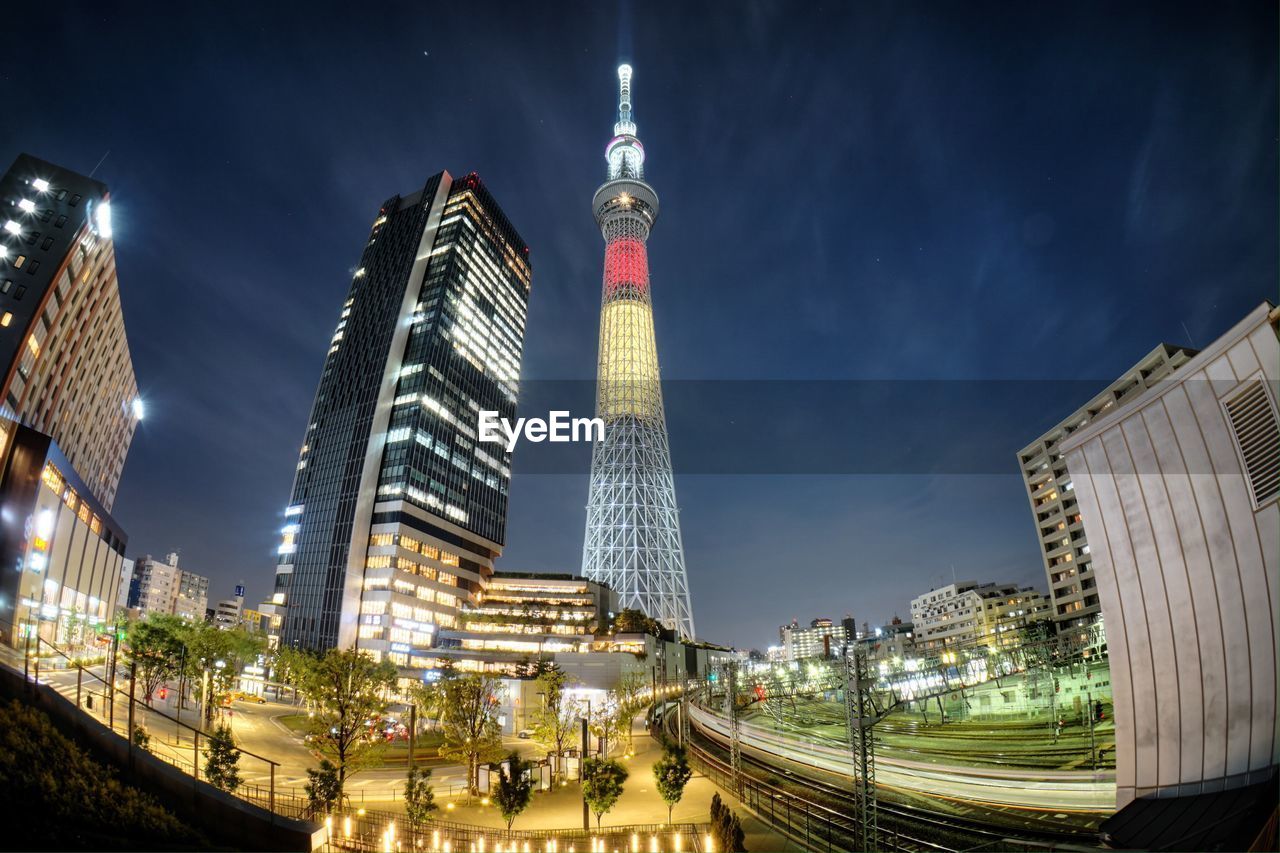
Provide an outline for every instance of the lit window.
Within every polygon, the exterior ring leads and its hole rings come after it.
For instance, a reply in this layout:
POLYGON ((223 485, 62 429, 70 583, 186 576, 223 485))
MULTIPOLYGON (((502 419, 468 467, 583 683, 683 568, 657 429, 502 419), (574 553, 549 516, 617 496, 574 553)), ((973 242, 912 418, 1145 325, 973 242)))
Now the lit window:
POLYGON ((12 220, 7 220, 4 226, 5 230, 12 234, 16 235, 21 233, 21 228, 19 224, 12 220))
POLYGON ((50 186, 47 180, 38 178, 32 182, 33 187, 38 191, 45 192, 49 190, 50 186))
POLYGON ((19 208, 25 212, 30 213, 35 210, 35 206, 32 201, 24 199, 18 202, 19 208))
POLYGON ((11 312, 5 312, 1 318, 0 316, 0 327, 7 327, 11 324, 13 316, 11 312))

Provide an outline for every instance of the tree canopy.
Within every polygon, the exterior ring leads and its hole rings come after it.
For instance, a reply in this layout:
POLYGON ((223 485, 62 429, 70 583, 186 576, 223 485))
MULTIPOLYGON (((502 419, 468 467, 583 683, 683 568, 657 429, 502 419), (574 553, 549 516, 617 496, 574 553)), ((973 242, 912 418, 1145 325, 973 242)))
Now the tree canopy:
POLYGON ((619 762, 605 759, 588 759, 583 763, 582 778, 583 796, 588 806, 597 819, 597 830, 599 831, 603 814, 611 810, 621 796, 628 773, 619 762))
POLYGON ((348 776, 378 761, 380 748, 385 742, 368 722, 381 716, 388 708, 390 691, 397 676, 396 666, 388 662, 376 662, 365 652, 353 649, 330 649, 323 657, 312 658, 307 670, 300 678, 301 689, 314 708, 311 729, 316 744, 334 762, 340 796, 348 776))

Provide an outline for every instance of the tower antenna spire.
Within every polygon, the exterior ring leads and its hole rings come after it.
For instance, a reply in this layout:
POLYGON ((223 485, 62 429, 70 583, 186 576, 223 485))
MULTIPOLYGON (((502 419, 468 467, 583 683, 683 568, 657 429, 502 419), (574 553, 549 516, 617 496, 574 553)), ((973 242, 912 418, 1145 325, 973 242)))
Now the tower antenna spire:
POLYGON ((632 67, 628 64, 623 64, 618 67, 619 89, 618 120, 615 126, 615 135, 635 135, 636 131, 632 110, 631 89, 632 67))

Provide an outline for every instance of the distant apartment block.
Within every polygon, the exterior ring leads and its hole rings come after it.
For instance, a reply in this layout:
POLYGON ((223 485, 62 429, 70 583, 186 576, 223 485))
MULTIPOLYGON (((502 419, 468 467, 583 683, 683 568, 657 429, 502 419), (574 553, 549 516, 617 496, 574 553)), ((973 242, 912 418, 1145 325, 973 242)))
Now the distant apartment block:
POLYGON ((943 647, 984 645, 994 648, 1016 645, 1020 640, 1020 629, 1037 620, 1049 618, 1049 603, 1041 593, 1030 587, 994 583, 978 584, 972 580, 950 584, 917 597, 910 603, 915 646, 924 649, 938 649, 943 647))
POLYGON ((232 598, 219 600, 210 611, 210 621, 219 628, 225 630, 230 630, 241 626, 245 615, 244 602, 244 585, 236 585, 235 594, 232 598))
POLYGON ((782 626, 779 630, 783 659, 790 661, 812 658, 822 658, 841 655, 848 641, 845 624, 835 622, 828 618, 817 618, 812 620, 808 626, 801 627, 795 619, 791 624, 782 626))
POLYGON ((152 613, 164 613, 176 615, 192 621, 203 621, 206 613, 209 581, 207 577, 178 568, 178 553, 170 553, 163 562, 148 556, 136 560, 128 603, 130 608, 136 608, 142 616, 152 613))
POLYGON ((1059 631, 1088 625, 1097 618, 1100 608, 1090 549, 1061 445, 1068 436, 1122 405, 1130 402, 1190 360, 1196 351, 1162 343, 1112 384, 1018 453, 1018 457, 1035 521, 1047 578, 1052 615, 1059 631))

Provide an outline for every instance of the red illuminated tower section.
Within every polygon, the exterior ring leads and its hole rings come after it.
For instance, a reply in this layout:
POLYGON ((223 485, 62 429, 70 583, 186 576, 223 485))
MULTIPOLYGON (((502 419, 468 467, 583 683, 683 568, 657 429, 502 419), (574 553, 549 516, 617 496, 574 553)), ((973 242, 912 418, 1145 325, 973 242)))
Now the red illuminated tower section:
POLYGON ((617 590, 623 608, 637 608, 688 638, 694 631, 664 413, 655 341, 646 242, 658 213, 658 196, 644 180, 644 149, 636 135, 631 106, 631 68, 625 64, 618 69, 620 87, 619 116, 606 151, 608 181, 595 193, 593 209, 606 244, 598 364, 597 414, 605 421, 605 438, 593 451, 582 573, 617 590))

